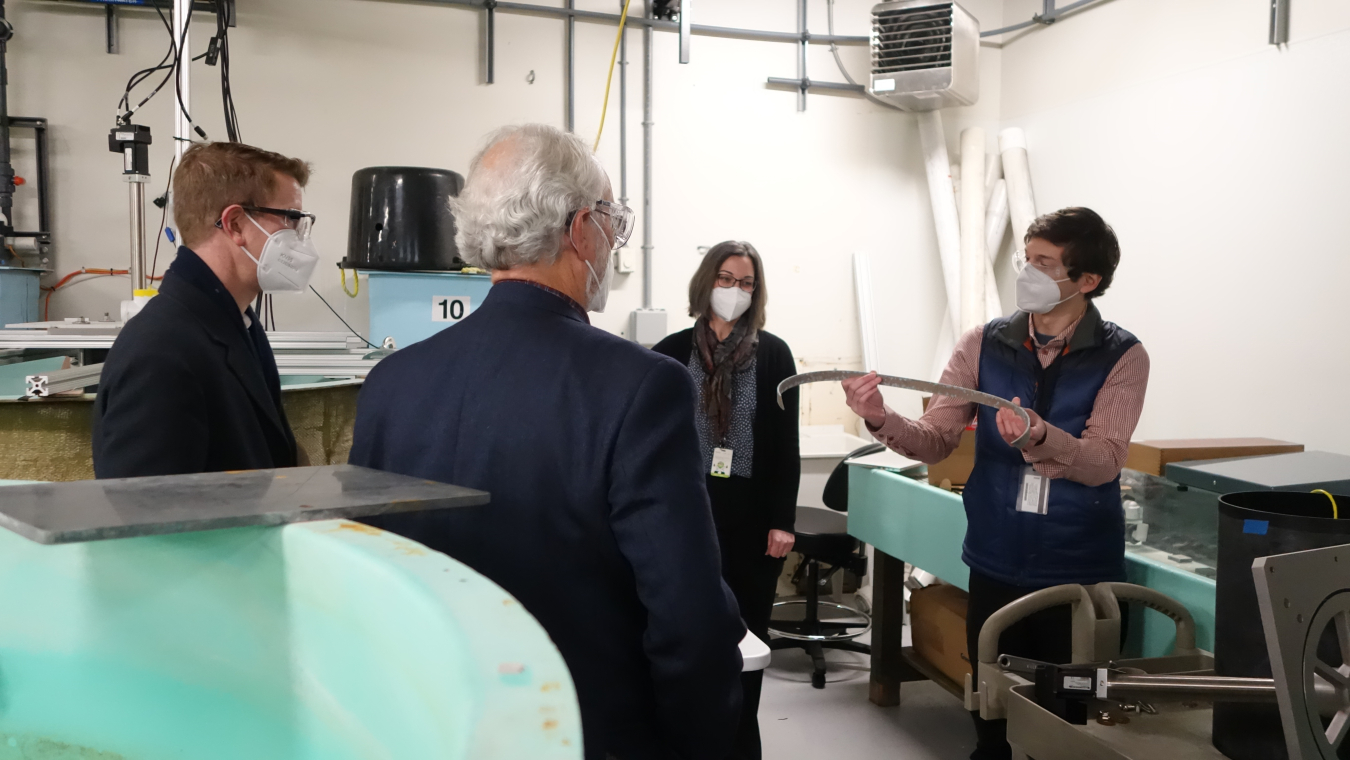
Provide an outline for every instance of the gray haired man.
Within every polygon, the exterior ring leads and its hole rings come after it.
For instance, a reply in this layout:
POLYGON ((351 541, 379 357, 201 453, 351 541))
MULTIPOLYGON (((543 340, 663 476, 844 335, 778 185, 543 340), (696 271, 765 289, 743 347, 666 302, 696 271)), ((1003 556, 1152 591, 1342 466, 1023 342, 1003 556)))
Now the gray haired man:
POLYGON ((740 715, 739 644, 745 631, 734 600, 723 581, 693 417, 696 390, 681 364, 591 326, 586 312, 603 310, 609 286, 611 254, 632 232, 632 212, 614 202, 606 173, 579 138, 548 126, 530 125, 499 130, 472 163, 465 188, 454 204, 459 250, 468 262, 492 270, 494 286, 480 307, 461 322, 380 362, 361 391, 351 463, 482 489, 493 496, 488 507, 383 517, 373 523, 453 556, 505 587, 541 622, 570 666, 580 704, 586 758, 721 760, 727 756, 740 715))

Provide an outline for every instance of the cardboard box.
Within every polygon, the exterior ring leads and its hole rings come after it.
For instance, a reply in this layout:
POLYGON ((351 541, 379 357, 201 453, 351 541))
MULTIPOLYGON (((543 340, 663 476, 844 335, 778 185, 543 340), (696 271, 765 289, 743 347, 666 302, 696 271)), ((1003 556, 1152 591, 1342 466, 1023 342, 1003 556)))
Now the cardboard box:
POLYGON ((963 486, 967 481, 974 467, 975 455, 975 431, 971 428, 963 432, 958 447, 947 458, 936 464, 928 466, 928 482, 935 486, 941 486, 944 481, 949 481, 952 486, 963 486))
POLYGON ((971 674, 972 670, 966 644, 966 618, 968 603, 968 594, 953 585, 937 584, 911 592, 910 615, 912 630, 912 647, 916 653, 957 684, 964 684, 966 675, 971 674))
POLYGON ((1304 445, 1265 438, 1213 438, 1209 439, 1180 439, 1137 441, 1131 443, 1125 467, 1158 476, 1163 476, 1167 465, 1175 462, 1196 461, 1300 452, 1304 451, 1304 445))
MULTIPOLYGON (((964 486, 973 470, 975 453, 975 433, 973 426, 964 431, 957 448, 947 458, 936 464, 928 466, 928 481, 930 485, 942 487, 945 480, 951 486, 964 486)), ((926 412, 932 397, 926 395, 922 400, 922 408, 926 412)))

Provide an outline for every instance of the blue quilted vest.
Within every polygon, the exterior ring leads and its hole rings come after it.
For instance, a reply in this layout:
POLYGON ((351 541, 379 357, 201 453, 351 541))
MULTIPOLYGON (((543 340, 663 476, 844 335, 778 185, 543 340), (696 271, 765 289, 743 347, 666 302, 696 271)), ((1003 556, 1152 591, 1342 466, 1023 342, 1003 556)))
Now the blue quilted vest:
MULTIPOLYGON (((969 567, 1005 583, 1031 587, 1071 583, 1088 583, 1124 580, 1124 526, 1119 479, 1095 488, 1065 479, 1050 480, 1047 515, 1020 512, 1015 508, 1026 464, 1020 451, 1009 446, 998 433, 995 409, 979 406, 975 465, 963 494, 968 523, 962 558, 969 567)), ((1018 397, 1051 424, 1078 438, 1084 431, 1098 393, 1117 362, 1139 340, 1110 322, 1103 321, 1095 306, 1090 305, 1065 350, 1048 368, 1042 368, 1029 337, 1028 315, 1024 312, 988 323, 984 329, 979 366, 978 390, 1007 399, 1018 397)))

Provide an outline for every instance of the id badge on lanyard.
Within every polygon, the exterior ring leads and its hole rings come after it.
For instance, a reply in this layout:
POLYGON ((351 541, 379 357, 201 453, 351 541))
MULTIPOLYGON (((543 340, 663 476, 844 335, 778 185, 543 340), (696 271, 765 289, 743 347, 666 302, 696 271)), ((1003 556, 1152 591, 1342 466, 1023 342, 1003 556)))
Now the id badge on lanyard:
POLYGON ((1017 511, 1043 515, 1048 513, 1048 494, 1051 481, 1039 473, 1032 467, 1026 467, 1023 475, 1017 503, 1017 511))
POLYGON ((731 476, 731 472, 733 457, 733 451, 728 448, 715 448, 713 452, 711 472, 712 477, 728 478, 731 476))

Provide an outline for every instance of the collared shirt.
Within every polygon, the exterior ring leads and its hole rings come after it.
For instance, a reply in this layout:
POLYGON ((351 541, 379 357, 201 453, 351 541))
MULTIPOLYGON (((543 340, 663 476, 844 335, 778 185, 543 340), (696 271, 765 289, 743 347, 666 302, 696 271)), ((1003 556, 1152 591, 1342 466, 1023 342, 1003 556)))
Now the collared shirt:
POLYGON ((588 313, 584 307, 574 299, 568 295, 554 288, 532 280, 511 278, 503 278, 497 282, 517 282, 529 285, 549 293, 563 300, 573 309, 579 314, 584 322, 589 325, 590 321, 588 313))
POLYGON ((175 259, 166 272, 165 277, 178 277, 204 293, 228 315, 233 323, 238 325, 249 346, 253 349, 261 364, 265 381, 277 407, 281 408, 280 383, 274 357, 264 330, 250 306, 241 312, 233 295, 228 291, 215 273, 196 253, 186 246, 180 246, 175 259))
MULTIPOLYGON (((1149 357, 1141 343, 1128 349, 1109 374, 1098 394, 1082 437, 1076 437, 1047 423, 1046 440, 1023 451, 1024 460, 1047 478, 1064 478, 1091 486, 1113 481, 1125 464, 1130 440, 1142 412, 1150 365, 1149 357)), ((962 433, 976 418, 977 404, 935 395, 925 414, 917 421, 906 419, 887 407, 885 423, 873 432, 881 442, 905 456, 931 464, 945 459, 958 446, 962 433)), ((941 383, 978 390, 980 354, 984 329, 980 326, 962 335, 941 377, 941 383)), ((1044 345, 1036 338, 1034 318, 1028 320, 1029 337, 1044 368, 1062 356, 1082 317, 1044 345)))

